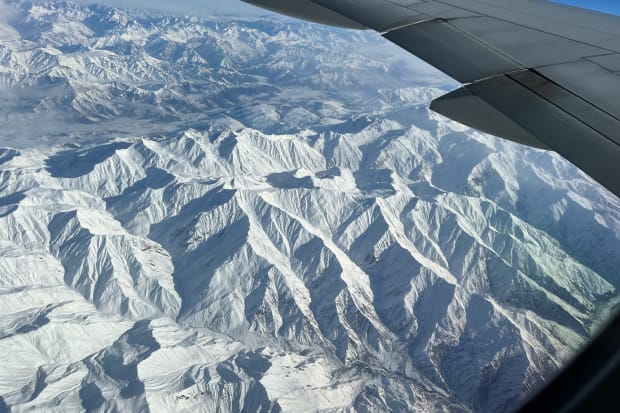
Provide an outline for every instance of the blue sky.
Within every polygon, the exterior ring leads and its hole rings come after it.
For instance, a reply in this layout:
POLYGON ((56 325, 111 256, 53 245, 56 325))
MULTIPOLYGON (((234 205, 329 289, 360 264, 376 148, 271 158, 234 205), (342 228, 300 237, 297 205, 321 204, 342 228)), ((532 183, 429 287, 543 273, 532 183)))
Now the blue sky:
POLYGON ((620 15, 620 0, 554 0, 555 2, 560 3, 592 10, 604 12, 606 13, 620 15))

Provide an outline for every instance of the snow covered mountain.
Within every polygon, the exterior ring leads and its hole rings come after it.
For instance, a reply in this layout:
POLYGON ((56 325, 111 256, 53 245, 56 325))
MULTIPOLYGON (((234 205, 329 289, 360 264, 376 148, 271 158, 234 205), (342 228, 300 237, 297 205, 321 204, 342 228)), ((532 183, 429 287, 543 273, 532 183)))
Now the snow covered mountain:
POLYGON ((401 411, 498 412, 511 410, 570 357, 619 304, 620 202, 558 156, 512 144, 472 131, 429 112, 428 103, 450 86, 448 81, 371 34, 345 32, 287 20, 248 19, 221 21, 174 17, 49 1, 5 1, 0 4, 0 143, 7 148, 0 150, 0 381, 0 411, 287 411, 401 411))

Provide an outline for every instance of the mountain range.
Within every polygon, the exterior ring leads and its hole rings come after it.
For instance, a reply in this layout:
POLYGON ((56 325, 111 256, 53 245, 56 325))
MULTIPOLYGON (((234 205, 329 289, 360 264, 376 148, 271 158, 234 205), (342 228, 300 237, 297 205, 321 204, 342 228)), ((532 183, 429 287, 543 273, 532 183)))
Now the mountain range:
POLYGON ((373 34, 332 29, 281 18, 196 18, 44 0, 0 2, 0 146, 0 241, 0 411, 75 411, 368 412, 391 411, 508 412, 556 373, 619 305, 620 201, 558 155, 513 144, 466 128, 428 110, 429 102, 455 86, 453 82, 373 34))

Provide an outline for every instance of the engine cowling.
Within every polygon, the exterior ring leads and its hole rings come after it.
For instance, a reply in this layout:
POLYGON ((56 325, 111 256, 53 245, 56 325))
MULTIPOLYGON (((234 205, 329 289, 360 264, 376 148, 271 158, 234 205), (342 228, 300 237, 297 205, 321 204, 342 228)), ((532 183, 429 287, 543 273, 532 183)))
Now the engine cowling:
POLYGON ((363 29, 366 28, 354 21, 331 10, 315 3, 309 0, 241 0, 250 4, 282 14, 322 24, 346 28, 363 29))

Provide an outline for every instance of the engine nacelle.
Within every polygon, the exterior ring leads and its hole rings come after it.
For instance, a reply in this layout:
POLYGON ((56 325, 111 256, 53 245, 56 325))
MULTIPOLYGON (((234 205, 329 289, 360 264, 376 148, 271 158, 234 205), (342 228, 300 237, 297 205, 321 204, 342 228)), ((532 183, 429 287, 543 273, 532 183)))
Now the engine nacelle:
POLYGON ((253 5, 293 17, 302 19, 322 24, 346 28, 362 29, 366 28, 354 21, 331 10, 309 0, 241 0, 253 5))

